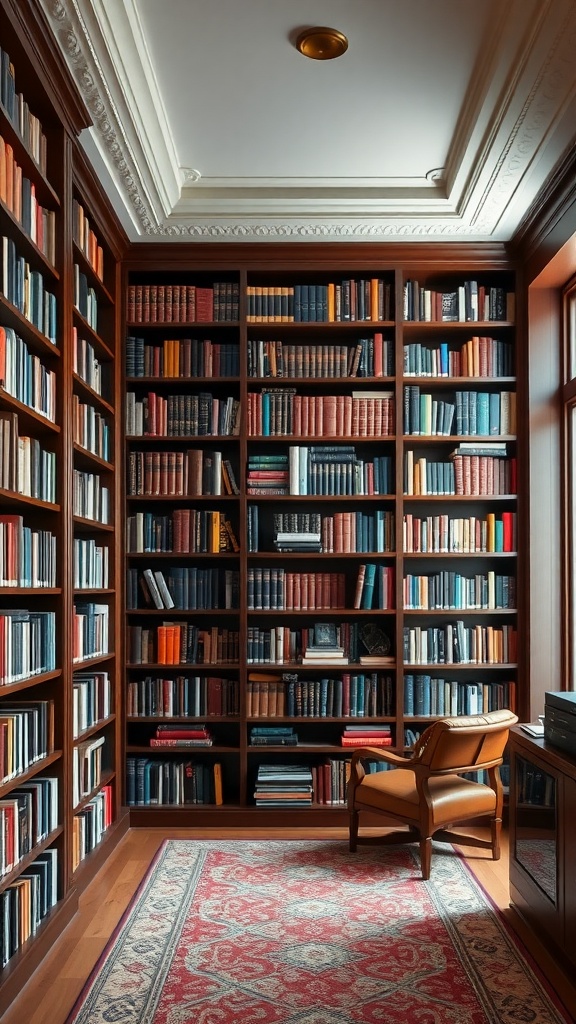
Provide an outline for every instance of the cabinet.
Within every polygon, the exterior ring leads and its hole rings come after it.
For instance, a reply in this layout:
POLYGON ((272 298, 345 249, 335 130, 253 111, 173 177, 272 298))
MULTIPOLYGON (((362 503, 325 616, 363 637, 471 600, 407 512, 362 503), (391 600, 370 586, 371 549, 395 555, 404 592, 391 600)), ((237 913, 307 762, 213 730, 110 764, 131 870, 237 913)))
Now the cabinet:
POLYGON ((534 740, 516 726, 512 731, 509 745, 511 778, 510 797, 510 888, 512 904, 530 924, 537 934, 545 933, 546 941, 551 942, 564 964, 573 969, 576 963, 574 952, 576 935, 576 906, 570 870, 576 855, 576 829, 574 825, 576 802, 576 759, 550 746, 545 740, 534 740))
POLYGON ((116 556, 117 501, 113 499, 107 525, 102 529, 110 555, 108 577, 86 592, 87 576, 80 578, 79 542, 91 540, 102 546, 100 527, 75 514, 76 474, 92 466, 106 471, 115 493, 119 438, 113 433, 106 453, 96 450, 84 429, 89 420, 93 435, 101 413, 113 422, 120 380, 116 362, 117 277, 121 238, 106 208, 75 141, 86 120, 66 71, 51 46, 45 24, 33 5, 2 0, 0 11, 2 90, 0 101, 0 226, 2 261, 0 284, 0 828, 3 838, 0 857, 0 1014, 19 990, 75 910, 79 893, 128 819, 121 809, 118 665, 114 656, 118 614, 119 565, 116 556), (75 642, 79 603, 97 594, 111 607, 108 653, 112 683, 108 711, 81 736, 74 729, 78 674, 94 666, 78 662, 75 642), (74 203, 80 198, 107 240, 108 278, 98 284, 108 309, 102 336, 82 332, 82 319, 75 307, 75 265, 92 274, 71 228, 74 203), (107 745, 107 772, 76 800, 78 785, 77 759, 81 740, 103 734, 107 745), (99 392, 78 366, 76 332, 100 345, 99 358, 108 363, 107 391, 99 392), (80 819, 97 818, 107 785, 113 798, 107 801, 106 830, 85 829, 102 840, 79 872, 76 838, 80 819))
POLYGON ((125 264, 127 307, 126 337, 127 797, 133 822, 197 821, 344 822, 348 748, 370 740, 406 749, 433 717, 522 704, 517 690, 519 625, 517 391, 513 269, 505 260, 466 260, 464 250, 430 262, 421 250, 368 247, 336 255, 333 247, 262 247, 230 246, 173 247, 167 260, 159 247, 145 247, 125 264))

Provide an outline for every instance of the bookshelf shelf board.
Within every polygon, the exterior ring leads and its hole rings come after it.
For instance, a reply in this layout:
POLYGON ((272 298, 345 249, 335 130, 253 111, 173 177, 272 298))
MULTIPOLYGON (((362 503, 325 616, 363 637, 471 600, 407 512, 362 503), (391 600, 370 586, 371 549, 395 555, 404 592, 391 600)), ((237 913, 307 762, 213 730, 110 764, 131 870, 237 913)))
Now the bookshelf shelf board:
POLYGON ((210 670, 216 668, 220 669, 225 668, 238 670, 239 666, 239 662, 215 661, 205 663, 197 662, 168 664, 155 662, 127 663, 126 668, 132 671, 137 670, 142 670, 147 671, 154 670, 158 670, 181 673, 187 671, 201 672, 205 673, 210 670))
POLYGON ((61 669, 57 669, 52 671, 31 676, 25 679, 0 686, 0 697, 4 697, 11 694, 35 687, 50 681, 61 677, 62 673, 61 669))
POLYGON ((279 330, 289 333, 294 332, 303 335, 309 332, 318 333, 336 333, 363 330, 379 330, 395 327, 395 321, 383 320, 370 321, 366 320, 303 321, 284 321, 252 320, 247 323, 249 331, 268 329, 274 333, 279 330))
POLYGON ((76 442, 72 443, 75 459, 79 465, 90 466, 96 466, 106 472, 113 472, 114 468, 113 464, 85 448, 76 442))
POLYGON ((148 552, 126 552, 126 558, 131 561, 156 560, 163 561, 177 559, 179 564, 190 560, 196 561, 217 560, 218 564, 222 561, 238 562, 239 558, 239 552, 194 552, 176 551, 148 552))
POLYGON ((193 757, 209 755, 218 755, 222 754, 231 755, 238 755, 240 751, 239 747, 226 746, 215 743, 209 746, 205 745, 189 746, 185 744, 172 746, 160 747, 152 747, 148 745, 134 745, 128 744, 126 749, 128 754, 146 754, 152 756, 160 755, 165 758, 168 755, 176 754, 180 755, 186 753, 187 757, 193 757))
POLYGON ((100 731, 104 728, 112 723, 116 720, 116 715, 113 714, 104 719, 101 719, 94 723, 80 734, 74 737, 72 741, 74 746, 100 731))
POLYGON ((9 885, 23 873, 26 869, 38 856, 42 852, 54 843, 57 838, 61 835, 63 830, 61 826, 54 830, 43 840, 35 846, 32 851, 24 856, 10 872, 1 877, 0 882, 0 892, 4 891, 9 885))
POLYGON ((228 435, 206 434, 198 435, 194 434, 186 435, 157 435, 144 434, 140 435, 126 435, 126 441, 130 443, 136 442, 155 443, 185 443, 189 444, 192 442, 212 445, 215 443, 221 444, 233 442, 238 443, 239 439, 237 435, 228 435))
POLYGON ((494 615, 499 617, 503 615, 513 616, 518 612, 517 608, 468 608, 451 607, 447 608, 434 609, 422 608, 404 608, 403 612, 405 616, 438 616, 442 617, 451 616, 480 616, 484 617, 494 615))
POLYGON ((323 617, 327 615, 334 615, 357 618, 355 617, 395 616, 396 612, 395 608, 385 609, 361 609, 346 607, 339 608, 329 607, 303 609, 285 608, 258 609, 248 608, 247 612, 249 616, 262 616, 266 617, 273 616, 278 616, 279 611, 285 616, 306 617, 322 615, 323 617))
POLYGON ((96 655, 92 657, 79 661, 73 660, 73 668, 74 672, 89 670, 96 665, 110 661, 112 661, 115 657, 115 652, 109 652, 96 655))
POLYGON ((96 587, 94 588, 74 588, 73 592, 75 597, 80 597, 84 595, 91 594, 111 595, 116 593, 115 588, 106 588, 96 587))
POLYGON ((72 310, 74 320, 81 335, 85 335, 94 347, 98 347, 99 351, 109 353, 111 357, 113 352, 101 336, 90 324, 80 312, 75 305, 72 310))
POLYGON ((437 503, 439 502, 460 503, 473 502, 477 503, 481 502, 485 504, 487 500, 498 503, 516 501, 518 500, 518 494, 469 494, 465 495, 447 494, 440 495, 420 494, 403 494, 402 498, 405 503, 417 501, 437 503))
POLYGON ((18 413, 19 425, 21 424, 26 431, 32 430, 35 433, 49 433, 57 436, 61 430, 60 426, 7 392, 0 385, 0 402, 3 407, 12 409, 18 413))
POLYGON ((387 551, 383 552, 371 551, 337 552, 316 552, 282 551, 260 551, 256 552, 247 552, 247 561, 265 560, 273 560, 277 561, 286 559, 291 562, 304 560, 310 562, 312 557, 314 562, 328 560, 332 561, 341 559, 361 561, 367 559, 391 560, 395 558, 395 551, 387 551))
POLYGON ((79 393, 82 398, 87 398, 106 412, 115 415, 115 410, 109 401, 92 388, 77 374, 73 372, 72 376, 75 392, 79 393))
POLYGON ((449 387, 450 389, 457 388, 462 385, 479 388, 485 385, 498 386, 504 384, 514 385, 516 381, 515 377, 503 376, 456 376, 440 375, 414 374, 405 374, 399 383, 409 385, 413 385, 415 381, 419 381, 426 387, 431 386, 441 388, 449 387))
POLYGON ((466 330, 475 334, 486 331, 496 332, 504 328, 513 328, 516 324, 512 321, 495 320, 483 321, 472 320, 468 321, 415 320, 408 320, 402 319, 402 328, 404 332, 412 330, 421 330, 438 332, 440 330, 449 332, 466 330))
POLYGON ((471 662, 428 663, 411 663, 405 662, 402 666, 403 670, 409 670, 410 672, 451 671, 457 672, 464 671, 470 671, 501 670, 510 671, 518 669, 517 663, 471 662))
POLYGON ((0 295, 0 315, 3 325, 11 328, 25 341, 32 350, 44 356, 49 353, 58 358, 61 354, 59 347, 51 342, 49 338, 40 331, 11 303, 2 295, 0 295))
POLYGON ((87 796, 83 797, 72 809, 74 815, 76 816, 86 805, 90 803, 99 792, 106 786, 111 784, 114 779, 116 774, 115 771, 103 769, 100 781, 87 796))
POLYGON ((369 674, 371 671, 384 672, 394 672, 397 663, 386 663, 365 665, 359 662, 348 662, 344 664, 335 661, 329 664, 316 665, 299 662, 290 663, 286 662, 282 663, 270 662, 248 662, 248 671, 290 672, 291 673, 300 672, 304 674, 319 673, 325 675, 327 669, 337 669, 344 672, 365 672, 369 674))
POLYGON ((248 502, 252 504, 288 503, 303 504, 317 503, 325 504, 358 502, 362 504, 372 502, 394 501, 395 497, 391 494, 385 493, 383 494, 342 495, 247 495, 248 502))
POLYGON ((0 201, 0 222, 3 230, 7 229, 12 237, 17 233, 17 243, 19 255, 31 260, 36 269, 39 264, 44 278, 48 277, 54 282, 59 280, 60 275, 55 267, 31 238, 11 211, 0 201))
MULTIPOLYGON (((204 715, 164 715, 148 716, 126 715, 126 722, 137 725, 156 725, 160 723, 179 723, 189 724, 210 722, 212 724, 230 724, 238 726, 240 723, 240 715, 222 715, 206 714, 204 715)), ((226 666, 217 665, 219 670, 226 666)), ((152 749, 147 746, 147 750, 152 749)))
POLYGON ((240 383, 240 377, 236 376, 227 376, 221 375, 216 379, 212 377, 196 376, 190 376, 186 377, 181 375, 179 376, 149 376, 125 377, 126 384, 130 386, 147 385, 170 385, 171 388, 175 385, 204 385, 212 387, 217 387, 222 384, 236 383, 240 383))
POLYGON ((55 750, 45 757, 36 761, 23 772, 16 775, 10 779, 0 780, 0 798, 3 799, 14 789, 25 783, 39 774, 43 774, 51 765, 62 759, 62 750, 55 750))
POLYGON ((451 558, 462 559, 480 559, 484 560, 494 558, 501 559, 517 558, 517 551, 477 551, 473 552, 451 551, 449 552, 404 552, 402 557, 406 560, 419 559, 442 559, 451 558))
POLYGON ((99 520, 91 519, 75 515, 73 515, 72 519, 75 529, 82 531, 93 532, 91 531, 115 533, 115 529, 114 524, 100 522, 99 520))
POLYGON ((164 502, 192 504, 199 502, 203 503, 210 502, 232 502, 238 505, 239 495, 222 495, 204 494, 200 495, 186 494, 156 494, 154 495, 127 495, 126 498, 128 502, 164 502))
POLYGON ((457 446, 462 443, 473 443, 480 447, 486 444, 494 442, 507 442, 511 443, 517 441, 517 435, 477 435, 473 434, 459 435, 450 435, 440 434, 436 435, 420 434, 408 434, 403 437, 404 442, 409 449, 413 445, 436 445, 440 443, 449 443, 457 446))
POLYGON ((80 266, 82 271, 89 277, 90 285, 98 291, 101 298, 109 305, 113 305, 114 301, 104 282, 98 275, 83 251, 78 245, 76 241, 73 241, 73 249, 74 261, 80 266))
MULTIPOLYGON (((270 744, 262 745, 252 745, 248 744, 247 749, 248 754, 265 755, 271 751, 276 757, 280 754, 292 757, 302 753, 339 754, 345 757, 350 757, 353 747, 321 742, 309 743, 300 741, 295 745, 270 744)), ((319 718, 312 720, 319 725, 326 721, 319 718)), ((373 746, 378 746, 378 741, 376 737, 373 746)), ((307 720, 301 719, 296 720, 300 723, 307 720)))
POLYGON ((131 334, 136 334, 138 330, 142 329, 167 330, 173 331, 182 328, 191 329, 199 332, 208 330, 212 331, 217 330, 219 331, 234 328, 237 330, 239 326, 239 321, 224 320, 216 321, 165 321, 135 321, 129 320, 126 325, 131 334))
POLYGON ((234 616, 236 618, 238 615, 238 608, 195 608, 181 609, 175 608, 165 609, 151 608, 126 609, 126 614, 130 616, 170 618, 193 616, 214 616, 218 618, 234 616))
POLYGON ((62 588, 56 587, 33 587, 35 586, 24 587, 0 586, 0 596, 5 597, 9 597, 12 595, 23 595, 33 597, 43 597, 48 595, 53 596, 62 594, 62 588))

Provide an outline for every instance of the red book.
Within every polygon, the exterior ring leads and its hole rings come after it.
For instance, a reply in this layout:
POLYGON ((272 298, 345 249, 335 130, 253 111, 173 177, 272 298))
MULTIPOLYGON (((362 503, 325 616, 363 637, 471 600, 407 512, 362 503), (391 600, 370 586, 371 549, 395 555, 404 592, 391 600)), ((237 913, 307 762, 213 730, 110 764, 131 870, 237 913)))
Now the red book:
POLYGON ((360 736, 350 737, 348 738, 343 736, 341 739, 341 745, 351 747, 375 747, 392 746, 392 736, 382 737, 367 737, 362 735, 360 736))

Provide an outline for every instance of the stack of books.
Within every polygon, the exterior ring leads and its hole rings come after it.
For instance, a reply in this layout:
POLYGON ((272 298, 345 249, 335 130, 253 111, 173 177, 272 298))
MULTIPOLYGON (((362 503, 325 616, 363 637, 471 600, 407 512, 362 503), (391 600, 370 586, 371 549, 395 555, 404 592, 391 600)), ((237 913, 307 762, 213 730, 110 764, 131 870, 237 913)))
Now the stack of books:
POLYGON ((338 631, 336 623, 315 623, 310 630, 308 643, 303 652, 302 659, 302 664, 313 665, 327 665, 334 664, 343 665, 348 664, 348 658, 345 653, 345 648, 338 643, 338 631))
POLYGON ((158 725, 155 736, 150 739, 150 746, 155 748, 176 747, 204 747, 213 745, 213 738, 207 725, 199 723, 167 723, 158 725))
POLYGON ((341 742, 342 746, 355 748, 365 746, 377 747, 392 746, 392 737, 390 725, 378 723, 347 723, 342 733, 341 742))
POLYGON ((311 806, 313 796, 312 773, 309 766, 296 764, 283 764, 279 765, 259 765, 254 795, 256 806, 264 807, 279 806, 311 806))
POLYGON ((294 731, 293 727, 285 726, 253 726, 250 732, 250 744, 253 746, 298 745, 298 736, 294 731))
POLYGON ((274 538, 274 546, 277 551, 290 552, 305 552, 320 553, 322 550, 321 532, 287 531, 276 532, 274 538))

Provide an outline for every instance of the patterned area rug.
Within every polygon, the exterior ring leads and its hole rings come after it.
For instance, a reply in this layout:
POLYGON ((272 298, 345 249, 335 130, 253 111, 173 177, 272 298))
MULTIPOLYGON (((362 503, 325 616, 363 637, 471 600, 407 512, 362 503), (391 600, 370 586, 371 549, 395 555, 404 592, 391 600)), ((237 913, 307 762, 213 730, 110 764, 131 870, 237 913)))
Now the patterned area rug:
POLYGON ((352 855, 343 841, 208 841, 174 840, 165 842, 118 934, 67 1024, 325 1024, 518 1024, 557 1024, 571 1020, 552 1000, 462 860, 448 846, 436 846, 430 882, 421 881, 416 853, 411 847, 362 847, 352 855))

